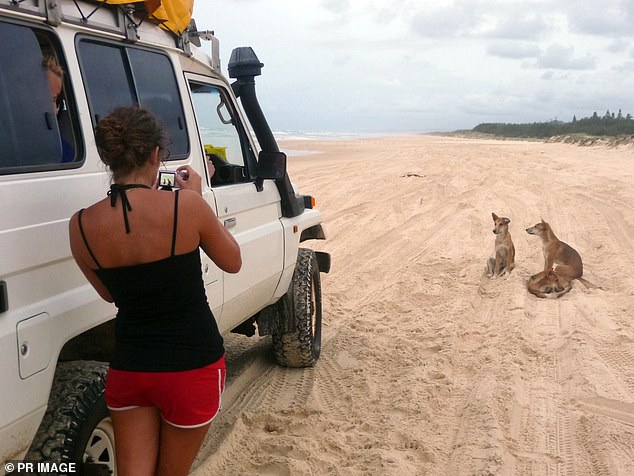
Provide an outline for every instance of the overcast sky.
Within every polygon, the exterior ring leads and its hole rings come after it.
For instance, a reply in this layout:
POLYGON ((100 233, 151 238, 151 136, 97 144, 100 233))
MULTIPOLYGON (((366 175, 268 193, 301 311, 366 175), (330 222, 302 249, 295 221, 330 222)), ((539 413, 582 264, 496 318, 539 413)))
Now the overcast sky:
POLYGON ((213 29, 220 40, 223 73, 235 46, 252 46, 264 66, 262 76, 256 78, 258 97, 274 131, 352 132, 420 132, 470 129, 482 122, 537 122, 557 119, 566 121, 591 115, 595 110, 602 116, 607 110, 634 114, 634 0, 212 0, 196 0, 193 13, 199 29, 213 29))

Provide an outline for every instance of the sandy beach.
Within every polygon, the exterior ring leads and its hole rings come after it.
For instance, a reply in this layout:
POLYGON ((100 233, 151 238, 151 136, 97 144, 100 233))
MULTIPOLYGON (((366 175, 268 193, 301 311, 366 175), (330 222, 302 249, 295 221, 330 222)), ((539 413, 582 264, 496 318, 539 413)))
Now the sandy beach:
POLYGON ((287 140, 280 145, 289 152, 289 174, 302 193, 314 195, 325 221, 328 240, 306 245, 332 253, 332 272, 322 276, 324 319, 322 357, 314 368, 302 370, 277 367, 271 358, 268 338, 230 336, 227 340, 229 376, 221 414, 215 422, 195 464, 194 476, 239 475, 634 475, 634 147, 580 146, 556 143, 413 136, 329 141, 287 140), (544 267, 540 239, 525 232, 542 218, 550 223, 557 236, 578 250, 584 261, 584 277, 602 289, 588 288, 576 280, 572 291, 557 300, 538 299, 526 291, 526 280, 544 267), (511 218, 510 229, 516 249, 516 267, 508 277, 488 279, 484 267, 494 248, 492 212, 511 218))

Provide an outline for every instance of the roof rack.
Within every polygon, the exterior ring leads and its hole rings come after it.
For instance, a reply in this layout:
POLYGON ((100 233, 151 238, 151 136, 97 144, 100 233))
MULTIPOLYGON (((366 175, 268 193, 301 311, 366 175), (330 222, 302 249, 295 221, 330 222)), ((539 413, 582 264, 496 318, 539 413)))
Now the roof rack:
MULTIPOLYGON (((159 1, 159 8, 149 12, 144 1, 138 0, 121 1, 116 0, 0 0, 0 8, 39 16, 44 18, 49 25, 58 26, 63 21, 85 26, 89 25, 93 28, 123 34, 130 42, 139 40, 139 28, 142 23, 151 23, 172 34, 175 38, 178 46, 187 51, 189 42, 194 40, 195 36, 204 36, 207 32, 197 35, 195 25, 187 15, 177 20, 168 19, 164 9, 159 1), (183 28, 182 24, 185 19, 190 22, 183 28)), ((186 8, 190 0, 168 0, 174 3, 182 3, 181 8, 186 8)))
POLYGON ((119 34, 124 36, 128 41, 133 42, 140 40, 140 28, 143 23, 150 23, 173 35, 175 46, 191 56, 191 44, 201 46, 201 40, 211 41, 211 66, 215 69, 220 69, 219 48, 219 43, 212 30, 198 31, 193 17, 186 28, 181 32, 175 32, 165 26, 166 20, 158 19, 149 14, 144 2, 131 0, 131 3, 105 3, 109 0, 0 0, 0 10, 5 9, 40 16, 49 24, 53 26, 59 26, 63 21, 72 24, 91 27, 95 29, 119 34))

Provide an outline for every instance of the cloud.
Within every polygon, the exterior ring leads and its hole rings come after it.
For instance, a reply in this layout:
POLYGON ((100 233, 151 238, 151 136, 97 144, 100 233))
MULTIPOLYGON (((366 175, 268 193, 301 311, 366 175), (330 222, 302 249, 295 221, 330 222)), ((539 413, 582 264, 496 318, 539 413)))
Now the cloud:
POLYGON ((350 5, 348 0, 321 0, 321 6, 325 9, 333 13, 346 13, 349 9, 350 5))
POLYGON ((543 72, 540 78, 547 81, 570 81, 571 77, 570 72, 558 72, 551 70, 543 72))
POLYGON ((539 56, 542 51, 536 43, 519 41, 497 41, 490 44, 489 45, 486 50, 489 55, 495 56, 503 58, 514 59, 535 58, 539 56))
POLYGON ((521 3, 496 0, 455 0, 453 4, 442 6, 427 6, 411 17, 411 26, 413 31, 421 36, 434 38, 443 37, 500 38, 523 40, 536 40, 552 32, 557 28, 552 16, 546 16, 536 12, 544 0, 525 1, 521 3))
POLYGON ((478 122, 509 122, 513 121, 517 111, 526 110, 528 104, 527 97, 523 95, 512 94, 507 91, 493 91, 485 93, 467 95, 463 97, 457 106, 460 111, 472 117, 478 122))
POLYGON ((494 24, 491 28, 484 32, 484 36, 489 37, 510 39, 533 40, 537 39, 553 30, 553 27, 547 23, 542 15, 529 14, 525 16, 514 14, 507 14, 507 15, 496 19, 494 24))
POLYGON ((564 9, 567 15, 569 27, 572 31, 585 34, 608 37, 634 37, 634 3, 630 0, 602 0, 599 3, 594 0, 578 0, 574 2, 566 2, 564 9))
POLYGON ((451 7, 429 7, 425 8, 411 17, 411 26, 414 32, 424 37, 438 38, 439 37, 452 37, 456 36, 469 35, 484 23, 484 18, 479 14, 475 8, 464 8, 459 5, 451 7))
POLYGON ((342 53, 344 54, 340 54, 333 57, 332 62, 333 66, 338 67, 336 68, 344 67, 349 65, 354 64, 354 56, 348 53, 342 53))
POLYGON ((620 40, 622 39, 617 39, 608 44, 607 49, 609 52, 614 53, 622 53, 626 52, 630 45, 630 41, 620 40))
POLYGON ((613 70, 617 72, 617 73, 631 75, 629 74, 634 74, 634 61, 627 61, 619 65, 614 67, 613 70))
POLYGON ((574 48, 571 46, 566 46, 559 44, 553 44, 544 51, 537 59, 534 65, 538 68, 544 68, 567 70, 584 70, 593 69, 597 66, 595 59, 589 56, 577 58, 574 57, 574 48))

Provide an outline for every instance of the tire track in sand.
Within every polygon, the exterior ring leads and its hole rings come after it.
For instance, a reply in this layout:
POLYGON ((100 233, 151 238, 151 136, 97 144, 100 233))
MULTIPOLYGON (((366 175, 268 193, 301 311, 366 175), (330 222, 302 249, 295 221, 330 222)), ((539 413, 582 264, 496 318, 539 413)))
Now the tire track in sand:
MULTIPOLYGON (((354 394, 360 394, 364 386, 353 375, 349 378, 341 377, 351 373, 339 364, 333 349, 328 354, 324 352, 314 368, 296 369, 279 367, 273 360, 268 352, 256 355, 228 381, 223 398, 223 409, 213 424, 194 465, 196 475, 228 474, 236 469, 236 461, 242 461, 244 472, 259 474, 288 474, 288 468, 283 458, 291 449, 287 444, 275 441, 275 435, 292 433, 309 435, 317 430, 309 425, 305 428, 295 427, 294 420, 319 419, 320 414, 327 412, 329 420, 348 421, 358 411, 349 405, 332 405, 346 395, 347 402, 355 402, 354 394), (265 462, 248 456, 256 454, 263 444, 267 446, 265 462), (204 467, 197 468, 204 461, 204 467)), ((324 347, 331 347, 335 340, 335 334, 323 335, 322 343, 324 347)), ((354 366, 354 357, 343 357, 344 361, 348 359, 354 366)), ((259 344, 260 349, 269 343, 259 344)))
POLYGON ((601 476, 613 474, 609 466, 615 447, 609 445, 598 445, 593 422, 586 417, 583 412, 577 411, 581 406, 577 400, 577 381, 586 370, 580 367, 587 361, 586 354, 590 351, 583 343, 582 337, 585 312, 582 307, 584 300, 568 298, 559 302, 561 336, 565 335, 564 344, 555 352, 556 377, 561 393, 562 399, 558 415, 558 442, 561 457, 560 474, 568 476, 573 476, 581 473, 601 476))
POLYGON ((576 313, 575 305, 564 297, 554 301, 538 299, 528 294, 525 298, 526 315, 530 319, 523 332, 529 346, 535 352, 528 361, 527 382, 527 400, 518 411, 519 419, 517 432, 520 436, 518 443, 522 451, 517 453, 519 474, 574 475, 579 474, 581 468, 586 467, 591 459, 582 449, 577 438, 576 417, 570 415, 572 408, 566 390, 566 379, 562 379, 562 375, 568 375, 574 371, 574 352, 570 345, 562 344, 562 335, 567 334, 576 313))

